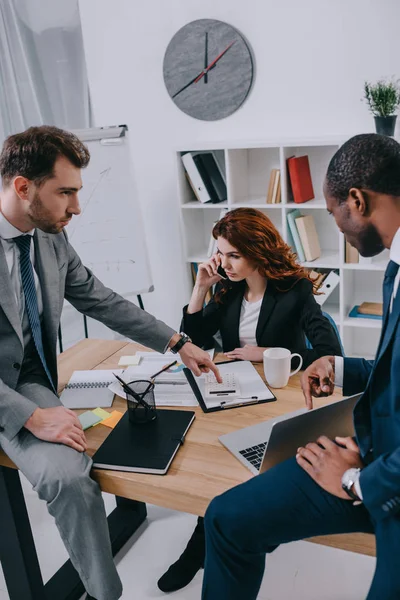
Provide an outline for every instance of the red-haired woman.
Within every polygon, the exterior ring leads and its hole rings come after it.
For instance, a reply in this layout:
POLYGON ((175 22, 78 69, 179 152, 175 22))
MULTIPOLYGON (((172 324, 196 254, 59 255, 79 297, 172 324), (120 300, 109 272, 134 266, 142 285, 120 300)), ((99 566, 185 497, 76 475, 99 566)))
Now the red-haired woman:
MULTIPOLYGON (((262 362, 265 347, 284 347, 303 356, 303 369, 323 355, 342 355, 341 346, 336 334, 327 318, 323 316, 319 305, 315 300, 313 283, 305 269, 298 264, 294 255, 268 217, 259 210, 247 208, 239 208, 229 212, 214 226, 212 234, 217 241, 217 253, 209 260, 199 265, 196 282, 189 304, 184 309, 182 328, 192 339, 194 343, 203 346, 219 331, 221 336, 223 351, 230 358, 262 362), (207 291, 216 284, 213 299, 203 308, 207 291), (218 273, 219 266, 224 270, 227 278, 223 280, 218 273), (311 343, 312 349, 306 348, 306 336, 311 343)), ((159 580, 158 585, 162 591, 174 591, 187 585, 204 563, 205 550, 203 521, 200 517, 196 528, 183 554, 159 580)))

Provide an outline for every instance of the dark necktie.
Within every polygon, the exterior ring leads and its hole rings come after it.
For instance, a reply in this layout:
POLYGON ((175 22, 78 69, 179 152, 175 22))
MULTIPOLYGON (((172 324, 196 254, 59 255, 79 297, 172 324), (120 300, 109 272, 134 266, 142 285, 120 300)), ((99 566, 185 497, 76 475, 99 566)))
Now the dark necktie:
POLYGON ((46 362, 43 345, 43 341, 41 327, 34 276, 32 263, 30 257, 30 249, 32 236, 28 234, 13 238, 18 247, 20 252, 20 267, 22 284, 25 300, 25 306, 35 346, 47 376, 54 392, 56 392, 52 378, 46 362))
POLYGON ((399 265, 390 259, 385 274, 383 285, 383 311, 384 319, 386 322, 389 315, 390 305, 394 287, 394 282, 399 269, 399 265))

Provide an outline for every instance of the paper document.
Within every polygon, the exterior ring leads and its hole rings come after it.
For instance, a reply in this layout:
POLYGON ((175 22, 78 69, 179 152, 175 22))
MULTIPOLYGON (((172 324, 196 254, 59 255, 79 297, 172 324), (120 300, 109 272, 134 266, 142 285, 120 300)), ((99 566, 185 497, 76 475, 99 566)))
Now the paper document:
MULTIPOLYGON (((198 403, 183 371, 185 367, 184 363, 180 362, 179 355, 171 352, 161 353, 153 352, 139 351, 134 355, 140 358, 139 364, 130 366, 125 370, 121 376, 126 383, 140 379, 148 379, 167 365, 176 360, 179 361, 165 372, 159 375, 155 378, 155 398, 156 406, 198 406, 198 403)), ((109 390, 126 400, 126 395, 118 381, 110 385, 109 390)), ((211 350, 208 353, 212 359, 215 351, 211 350)))
POLYGON ((266 385, 251 362, 247 361, 234 361, 227 363, 219 363, 218 367, 222 376, 224 377, 230 374, 234 375, 240 386, 240 396, 233 398, 224 398, 220 397, 211 399, 205 395, 205 383, 206 377, 204 374, 198 377, 194 377, 205 403, 208 409, 223 405, 227 406, 239 404, 245 404, 274 398, 273 394, 266 385))

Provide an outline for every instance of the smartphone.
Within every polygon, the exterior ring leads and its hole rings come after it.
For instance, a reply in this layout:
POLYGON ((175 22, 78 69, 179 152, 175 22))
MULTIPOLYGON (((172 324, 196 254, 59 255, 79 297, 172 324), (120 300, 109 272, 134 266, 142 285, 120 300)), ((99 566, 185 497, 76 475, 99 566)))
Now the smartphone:
POLYGON ((217 273, 224 279, 228 279, 228 278, 224 269, 219 265, 217 269, 217 273))

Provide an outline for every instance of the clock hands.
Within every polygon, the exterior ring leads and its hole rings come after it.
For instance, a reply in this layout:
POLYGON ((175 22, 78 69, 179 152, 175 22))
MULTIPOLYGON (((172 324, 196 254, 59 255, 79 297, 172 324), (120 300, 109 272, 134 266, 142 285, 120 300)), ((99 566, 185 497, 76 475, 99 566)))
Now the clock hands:
MULTIPOLYGON (((204 70, 190 81, 173 95, 172 94, 172 99, 173 99, 185 90, 191 85, 200 81, 202 77, 206 77, 209 71, 214 68, 219 60, 225 55, 235 42, 237 40, 233 40, 208 66, 205 66, 204 70)), ((208 40, 208 35, 206 33, 206 47, 205 58, 207 62, 207 58, 206 54, 208 54, 207 50, 208 40)))
POLYGON ((198 76, 195 80, 194 82, 197 83, 203 76, 205 77, 210 70, 215 67, 216 63, 221 59, 232 46, 235 42, 235 40, 234 40, 212 61, 198 76))
MULTIPOLYGON (((206 32, 205 35, 205 48, 204 69, 207 69, 208 59, 208 32, 206 32)), ((206 72, 204 76, 204 83, 207 84, 208 82, 208 73, 206 72)))
POLYGON ((195 82, 198 76, 195 77, 183 87, 173 95, 172 94, 172 99, 173 99, 195 82))

